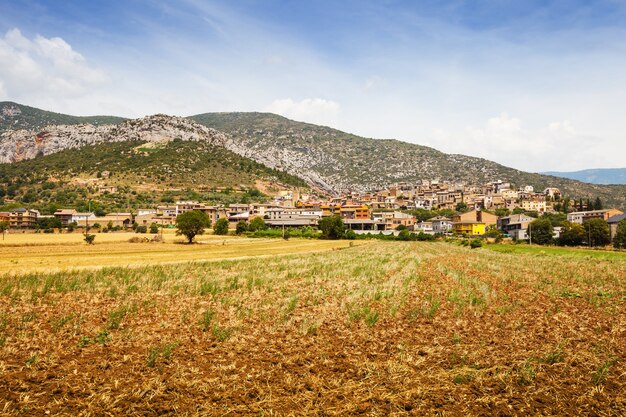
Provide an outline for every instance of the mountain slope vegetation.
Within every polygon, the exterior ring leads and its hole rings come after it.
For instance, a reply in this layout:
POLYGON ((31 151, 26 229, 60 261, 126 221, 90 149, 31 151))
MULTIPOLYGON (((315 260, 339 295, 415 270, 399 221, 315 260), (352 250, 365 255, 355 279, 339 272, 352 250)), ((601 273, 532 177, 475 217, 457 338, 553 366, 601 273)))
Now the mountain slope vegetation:
POLYGON ((175 140, 158 143, 139 141, 129 141, 97 144, 76 149, 68 149, 49 155, 10 164, 0 164, 0 196, 43 208, 46 213, 53 210, 48 206, 82 206, 90 198, 97 198, 108 209, 118 208, 149 207, 161 202, 170 202, 176 199, 200 199, 222 203, 240 202, 246 195, 259 197, 258 186, 271 190, 307 186, 301 179, 270 168, 234 153, 222 147, 205 142, 175 140))
POLYGON ((621 207, 626 207, 626 186, 590 184, 568 179, 516 170, 484 159, 455 154, 446 154, 429 147, 393 140, 369 139, 346 133, 331 128, 293 121, 270 113, 208 113, 190 117, 196 122, 226 133, 231 141, 230 147, 236 152, 281 169, 334 191, 366 190, 379 189, 396 182, 415 182, 424 179, 434 179, 465 182, 471 184, 480 184, 498 179, 510 182, 517 186, 532 185, 539 191, 547 187, 558 187, 566 195, 579 198, 593 198, 598 196, 607 203, 621 207))
POLYGON ((12 102, 0 102, 0 133, 8 130, 25 129, 29 130, 38 129, 48 125, 70 125, 87 124, 98 125, 117 124, 126 120, 125 118, 112 116, 89 116, 85 117, 73 116, 43 110, 27 106, 12 102))

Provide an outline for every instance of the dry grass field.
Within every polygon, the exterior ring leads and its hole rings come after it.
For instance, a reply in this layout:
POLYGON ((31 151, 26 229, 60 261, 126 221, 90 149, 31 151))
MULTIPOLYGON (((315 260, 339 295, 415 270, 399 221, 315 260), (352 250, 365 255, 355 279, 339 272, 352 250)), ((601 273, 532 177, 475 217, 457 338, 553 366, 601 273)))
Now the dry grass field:
MULTIPOLYGON (((95 245, 87 245, 83 240, 83 235, 79 233, 53 234, 19 234, 7 235, 6 239, 0 243, 0 271, 15 274, 21 274, 33 272, 55 272, 76 269, 122 266, 143 266, 148 265, 239 258, 313 252, 347 247, 349 243, 345 241, 333 241, 299 240, 285 241, 281 239, 247 239, 230 236, 201 235, 196 239, 200 244, 190 245, 183 244, 185 238, 175 236, 174 232, 168 230, 164 235, 164 243, 129 243, 130 238, 153 238, 151 234, 121 233, 97 233, 95 245)), ((362 244, 367 242, 356 242, 353 244, 362 244)))
POLYGON ((57 273, 34 273, 0 276, 0 415, 248 415, 252 416, 347 415, 479 415, 500 416, 557 415, 626 416, 626 260, 586 258, 528 253, 503 253, 482 249, 472 250, 445 243, 372 242, 365 245, 314 253, 137 267, 112 267, 57 273))

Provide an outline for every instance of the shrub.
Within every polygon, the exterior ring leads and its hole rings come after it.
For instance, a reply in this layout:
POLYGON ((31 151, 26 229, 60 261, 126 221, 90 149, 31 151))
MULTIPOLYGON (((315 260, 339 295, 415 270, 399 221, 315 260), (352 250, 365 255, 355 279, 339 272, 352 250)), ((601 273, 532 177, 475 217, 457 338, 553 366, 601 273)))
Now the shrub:
POLYGON ((157 234, 159 231, 158 225, 156 223, 152 223, 150 226, 150 233, 153 234, 157 234))
POLYGON ((320 219, 318 223, 318 227, 322 232, 322 239, 340 239, 344 234, 345 226, 342 219, 338 216, 331 216, 320 219))
POLYGON ((353 240, 357 238, 357 235, 354 230, 350 229, 349 229, 345 231, 344 238, 349 240, 353 240))
POLYGON ((136 227, 135 230, 136 233, 140 233, 144 234, 147 233, 148 229, 147 226, 144 225, 140 225, 136 227))
POLYGON ((474 239, 470 241, 469 245, 471 249, 474 249, 482 247, 482 241, 479 239, 474 239))
POLYGON ((266 230, 269 228, 261 217, 254 217, 250 222, 248 229, 249 231, 253 232, 261 230, 266 230))
POLYGON ((244 220, 242 220, 237 223, 235 233, 238 235, 240 235, 244 233, 248 230, 248 225, 246 221, 244 220))
POLYGON ((219 235, 224 235, 228 234, 228 230, 229 224, 228 220, 224 218, 219 218, 221 219, 218 219, 214 226, 214 234, 219 235))

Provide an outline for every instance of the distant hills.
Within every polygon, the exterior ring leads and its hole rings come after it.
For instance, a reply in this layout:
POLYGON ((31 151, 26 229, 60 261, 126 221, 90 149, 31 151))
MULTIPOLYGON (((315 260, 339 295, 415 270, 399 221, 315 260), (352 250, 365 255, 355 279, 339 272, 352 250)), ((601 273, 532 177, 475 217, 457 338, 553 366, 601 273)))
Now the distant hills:
POLYGON ((594 184, 626 184, 626 168, 606 168, 602 169, 590 169, 568 172, 556 172, 558 171, 545 172, 544 174, 549 175, 571 179, 594 184))
MULTIPOLYGON (((560 188, 565 195, 577 198, 601 198, 606 204, 624 208, 626 204, 626 185, 599 185, 553 176, 526 172, 507 167, 484 159, 455 154, 447 154, 432 148, 391 139, 376 139, 364 138, 327 127, 294 121, 270 113, 206 113, 185 118, 161 115, 134 120, 105 116, 77 117, 48 112, 10 102, 2 102, 0 106, 0 161, 9 162, 30 159, 52 154, 62 150, 113 142, 140 141, 160 143, 174 140, 206 142, 264 166, 272 172, 290 175, 290 183, 295 176, 316 188, 332 193, 381 189, 397 182, 415 182, 424 179, 435 179, 480 184, 498 179, 508 181, 517 186, 531 185, 540 191, 549 186, 560 188)), ((169 155, 174 166, 179 156, 172 151, 169 155)))

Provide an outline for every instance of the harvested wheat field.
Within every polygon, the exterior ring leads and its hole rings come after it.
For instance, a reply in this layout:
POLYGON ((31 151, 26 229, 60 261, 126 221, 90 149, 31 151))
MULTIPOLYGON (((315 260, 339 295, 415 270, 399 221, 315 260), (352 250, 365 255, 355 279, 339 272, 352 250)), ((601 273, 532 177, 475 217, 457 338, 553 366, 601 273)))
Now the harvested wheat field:
MULTIPOLYGON (((89 269, 105 267, 133 267, 160 264, 270 256, 321 251, 348 247, 350 243, 346 241, 323 241, 302 239, 289 241, 278 239, 248 239, 239 237, 206 235, 197 237, 199 244, 191 245, 183 244, 186 239, 174 236, 171 232, 165 234, 163 242, 153 242, 129 243, 130 239, 150 239, 154 236, 131 233, 118 233, 96 234, 96 245, 87 245, 83 240, 83 235, 78 233, 66 234, 37 234, 13 235, 0 244, 0 271, 15 274, 21 274, 33 272, 59 272, 74 269, 89 269)), ((352 244, 367 244, 364 240, 352 244)))
POLYGON ((5 276, 0 281, 0 413, 10 415, 339 415, 500 415, 584 415, 617 416, 626 414, 626 260, 583 259, 579 257, 472 250, 445 243, 376 242, 332 251, 236 260, 5 276))

